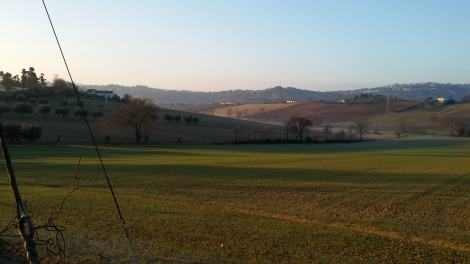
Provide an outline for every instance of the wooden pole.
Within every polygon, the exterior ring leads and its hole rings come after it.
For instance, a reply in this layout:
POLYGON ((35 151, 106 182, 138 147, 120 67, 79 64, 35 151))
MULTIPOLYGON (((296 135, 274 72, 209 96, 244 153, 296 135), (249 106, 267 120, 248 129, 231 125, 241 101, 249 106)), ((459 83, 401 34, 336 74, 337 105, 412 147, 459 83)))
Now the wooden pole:
POLYGON ((20 235, 24 242, 24 247, 27 252, 27 257, 31 264, 39 264, 38 255, 36 248, 36 243, 34 240, 34 226, 30 217, 29 216, 25 205, 21 198, 12 164, 9 153, 6 143, 1 122, 0 125, 0 142, 10 182, 14 195, 16 203, 18 214, 18 219, 19 223, 18 227, 20 235))

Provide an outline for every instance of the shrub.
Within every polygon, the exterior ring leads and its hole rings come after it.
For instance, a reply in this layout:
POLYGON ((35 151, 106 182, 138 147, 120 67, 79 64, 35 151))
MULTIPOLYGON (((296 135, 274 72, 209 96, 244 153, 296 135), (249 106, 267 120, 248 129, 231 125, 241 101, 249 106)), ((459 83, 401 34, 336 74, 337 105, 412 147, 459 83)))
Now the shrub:
POLYGON ((186 124, 187 124, 192 121, 192 115, 188 115, 190 116, 183 116, 184 121, 185 119, 186 124))
POLYGON ((21 125, 12 123, 8 123, 2 125, 5 138, 13 142, 16 140, 20 140, 22 137, 22 132, 21 125))
POLYGON ((38 112, 44 115, 45 118, 45 115, 50 113, 52 109, 52 107, 48 104, 40 104, 38 107, 38 112))
POLYGON ((62 100, 61 99, 60 104, 62 107, 67 107, 69 104, 70 103, 66 100, 62 100))
POLYGON ((33 140, 41 139, 40 138, 42 134, 42 128, 39 126, 35 124, 23 124, 21 127, 22 138, 28 140, 31 144, 33 140))
POLYGON ((178 115, 173 116, 173 119, 178 123, 182 120, 181 115, 178 114, 178 115))
POLYGON ((193 124, 194 123, 198 123, 199 122, 199 118, 196 116, 195 115, 192 119, 193 124))
POLYGON ((7 101, 11 101, 13 99, 11 94, 9 93, 7 93, 3 95, 2 98, 3 100, 7 101))
POLYGON ((15 98, 15 100, 19 102, 23 102, 26 101, 26 97, 22 94, 17 94, 15 98))
POLYGON ((168 123, 173 120, 173 116, 167 113, 165 114, 164 115, 164 121, 165 119, 168 123))
POLYGON ((7 113, 11 112, 11 107, 3 103, 0 103, 0 117, 3 113, 7 113))
POLYGON ((12 108, 12 110, 13 112, 21 115, 21 116, 26 113, 27 114, 32 114, 34 110, 32 105, 28 103, 21 102, 19 103, 15 103, 12 108))
POLYGON ((82 119, 83 118, 88 115, 89 115, 89 113, 87 109, 83 109, 83 112, 82 109, 80 107, 76 107, 73 112, 73 115, 78 116, 82 119))
POLYGON ((97 111, 95 112, 94 112, 90 115, 95 118, 100 118, 104 116, 104 113, 101 111, 97 111))
POLYGON ((30 104, 35 104, 37 101, 38 100, 34 98, 30 98, 29 101, 30 104))
POLYGON ((38 101, 40 105, 41 104, 45 105, 49 104, 49 100, 46 98, 44 98, 40 97, 38 101))
POLYGON ((58 115, 62 115, 63 118, 65 118, 65 115, 69 115, 70 114, 70 110, 67 108, 57 108, 59 109, 54 109, 55 114, 58 115))

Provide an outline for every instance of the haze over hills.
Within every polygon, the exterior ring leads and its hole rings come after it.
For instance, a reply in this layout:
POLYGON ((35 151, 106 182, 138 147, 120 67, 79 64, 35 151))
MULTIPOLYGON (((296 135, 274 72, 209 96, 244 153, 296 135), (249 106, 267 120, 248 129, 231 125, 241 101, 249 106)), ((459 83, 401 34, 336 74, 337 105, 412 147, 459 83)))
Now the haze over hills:
POLYGON ((112 84, 108 85, 81 85, 80 87, 84 89, 111 90, 121 96, 127 93, 133 96, 152 98, 156 103, 163 104, 197 104, 221 102, 236 102, 246 104, 255 103, 278 102, 289 100, 293 100, 297 102, 303 102, 311 100, 336 100, 352 98, 363 93, 377 95, 390 95, 396 97, 413 100, 422 100, 429 97, 435 98, 438 97, 452 98, 458 101, 465 95, 470 93, 470 83, 461 84, 426 82, 421 83, 403 84, 394 84, 380 87, 338 91, 313 91, 291 87, 283 87, 279 86, 258 90, 243 90, 239 89, 215 92, 199 92, 180 90, 171 90, 152 88, 140 85, 130 87, 112 84))

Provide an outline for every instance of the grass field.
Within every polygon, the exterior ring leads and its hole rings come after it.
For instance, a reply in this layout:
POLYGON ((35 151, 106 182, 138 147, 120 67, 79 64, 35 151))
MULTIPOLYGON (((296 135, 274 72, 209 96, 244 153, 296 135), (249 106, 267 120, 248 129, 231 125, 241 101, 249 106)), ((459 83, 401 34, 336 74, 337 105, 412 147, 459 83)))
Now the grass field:
MULTIPOLYGON (((467 263, 470 259, 470 179, 468 162, 470 141, 464 138, 426 137, 411 136, 401 139, 345 144, 287 145, 185 146, 113 146, 100 149, 141 263, 411 263, 467 263)), ((58 209, 61 200, 73 186, 76 162, 82 157, 80 168, 80 188, 68 198, 61 216, 56 222, 67 227, 67 259, 73 263, 128 263, 132 260, 110 194, 93 149, 87 146, 22 145, 9 147, 23 198, 35 214, 35 224, 41 224, 58 209)), ((0 221, 1 227, 16 214, 13 199, 6 173, 0 179, 0 221)))
MULTIPOLYGON (((183 143, 199 143, 230 142, 235 140, 235 135, 233 132, 234 125, 238 125, 243 131, 239 137, 240 140, 254 139, 254 135, 251 130, 252 122, 243 120, 224 118, 216 116, 204 114, 197 114, 160 108, 159 115, 161 121, 159 129, 149 139, 149 144, 171 144, 176 142, 179 137, 183 143), (174 121, 168 123, 162 119, 166 113, 173 115, 191 115, 199 117, 199 123, 190 123, 186 125, 184 121, 177 123, 174 121)), ((0 122, 5 123, 9 122, 22 124, 25 123, 32 123, 40 125, 43 131, 42 136, 38 143, 44 144, 50 144, 56 142, 57 135, 61 135, 61 142, 68 144, 91 144, 91 139, 85 121, 76 116, 71 115, 64 117, 55 115, 53 111, 45 117, 36 111, 32 114, 25 114, 22 116, 11 112, 0 116, 0 122)), ((132 129, 128 128, 116 128, 111 135, 110 144, 131 144, 135 143, 135 136, 132 129)), ((92 131, 98 143, 100 144, 105 142, 104 137, 98 126, 94 125, 96 119, 89 116, 92 131)), ((281 138, 285 138, 284 130, 281 126, 271 125, 271 130, 268 136, 272 139, 281 138)), ((99 111, 98 104, 104 104, 104 102, 99 100, 84 99, 83 101, 85 106, 90 112, 99 111)), ((116 107, 116 103, 108 101, 107 108, 102 108, 107 117, 111 117, 113 112, 116 107)), ((51 104, 54 108, 59 107, 59 100, 51 99, 51 104)), ((72 104, 76 102, 73 98, 66 99, 72 104)), ((12 106, 15 101, 3 102, 12 106)), ((258 132, 258 140, 260 137, 261 132, 258 132)), ((75 106, 71 106, 71 113, 75 106)))

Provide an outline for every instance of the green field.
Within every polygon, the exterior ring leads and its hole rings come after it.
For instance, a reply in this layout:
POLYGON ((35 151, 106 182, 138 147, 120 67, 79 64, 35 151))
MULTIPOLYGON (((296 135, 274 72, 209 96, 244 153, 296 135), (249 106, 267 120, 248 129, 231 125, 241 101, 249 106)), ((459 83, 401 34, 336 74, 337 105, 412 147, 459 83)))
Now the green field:
MULTIPOLYGON (((410 136, 399 139, 346 144, 288 145, 162 146, 114 146, 101 148, 102 155, 141 263, 430 263, 467 263, 470 259, 470 209, 469 140, 465 138, 450 138, 434 136, 410 136)), ((74 185, 75 166, 80 156, 80 188, 67 199, 62 214, 55 223, 66 226, 67 258, 71 263, 130 263, 131 256, 104 177, 93 149, 87 146, 19 145, 9 147, 23 198, 34 213, 34 223, 41 224, 57 210, 62 199, 74 185)), ((15 214, 14 200, 5 172, 0 179, 0 226, 4 226, 15 214)))

